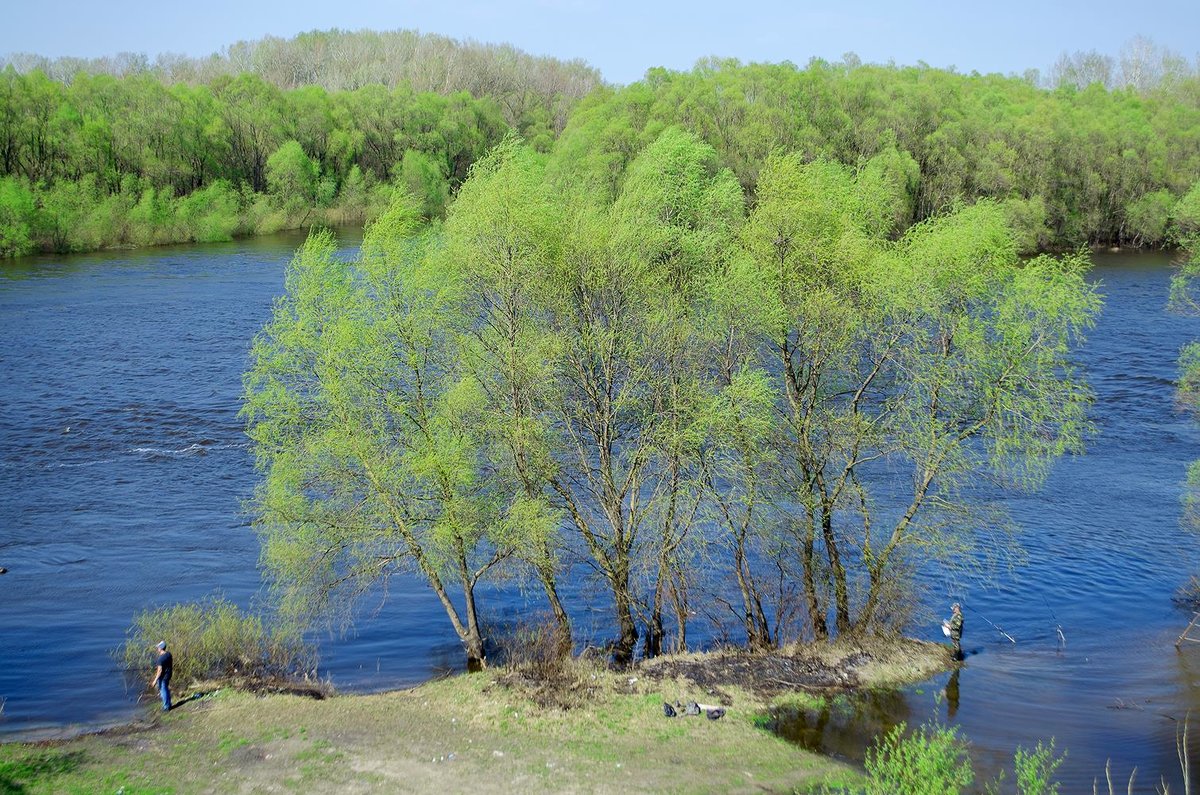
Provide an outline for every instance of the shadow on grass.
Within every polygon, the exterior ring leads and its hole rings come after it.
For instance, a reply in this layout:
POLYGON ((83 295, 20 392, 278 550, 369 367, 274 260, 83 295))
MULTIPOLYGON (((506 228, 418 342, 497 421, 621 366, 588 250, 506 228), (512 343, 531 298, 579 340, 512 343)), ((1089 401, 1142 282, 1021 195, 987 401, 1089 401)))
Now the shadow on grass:
POLYGON ((50 751, 43 751, 23 758, 12 760, 0 760, 0 795, 14 795, 27 792, 26 785, 40 783, 74 771, 84 762, 85 754, 80 751, 61 753, 50 751))

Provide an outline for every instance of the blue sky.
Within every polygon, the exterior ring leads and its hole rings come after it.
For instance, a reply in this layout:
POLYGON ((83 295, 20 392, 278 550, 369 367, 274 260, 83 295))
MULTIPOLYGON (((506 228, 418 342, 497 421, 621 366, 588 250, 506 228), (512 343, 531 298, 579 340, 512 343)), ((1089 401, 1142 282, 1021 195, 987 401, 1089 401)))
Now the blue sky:
POLYGON ((1116 56, 1124 42, 1139 34, 1195 60, 1200 49, 1200 0, 1093 1, 1016 0, 912 3, 866 2, 664 2, 621 0, 390 0, 211 0, 191 3, 133 0, 0 0, 0 53, 33 52, 50 56, 97 56, 125 51, 206 55, 236 41, 271 35, 287 37, 313 29, 407 28, 488 42, 509 42, 531 53, 583 59, 600 69, 607 80, 623 84, 640 78, 651 65, 685 69, 705 55, 731 56, 746 61, 791 61, 802 65, 814 56, 835 60, 852 50, 867 62, 925 63, 965 71, 1019 73, 1030 67, 1046 70, 1062 52, 1093 49, 1116 56))

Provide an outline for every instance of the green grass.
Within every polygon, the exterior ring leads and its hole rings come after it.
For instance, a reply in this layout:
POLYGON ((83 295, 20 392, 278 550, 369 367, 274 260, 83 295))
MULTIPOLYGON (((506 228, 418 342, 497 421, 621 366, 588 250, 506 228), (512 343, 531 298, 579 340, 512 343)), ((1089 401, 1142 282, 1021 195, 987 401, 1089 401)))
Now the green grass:
POLYGON ((526 792, 649 790, 691 792, 801 791, 858 780, 858 774, 842 764, 802 750, 763 729, 760 718, 768 705, 733 687, 727 717, 716 722, 699 717, 666 719, 661 704, 689 692, 687 682, 656 682, 644 676, 632 687, 624 677, 590 669, 581 673, 592 689, 571 710, 540 706, 494 671, 431 682, 415 690, 367 696, 341 696, 319 701, 292 696, 261 697, 226 690, 135 728, 53 744, 0 745, 0 793, 65 793, 160 792, 184 793, 285 788, 296 793, 352 789, 358 792, 519 790, 526 792))

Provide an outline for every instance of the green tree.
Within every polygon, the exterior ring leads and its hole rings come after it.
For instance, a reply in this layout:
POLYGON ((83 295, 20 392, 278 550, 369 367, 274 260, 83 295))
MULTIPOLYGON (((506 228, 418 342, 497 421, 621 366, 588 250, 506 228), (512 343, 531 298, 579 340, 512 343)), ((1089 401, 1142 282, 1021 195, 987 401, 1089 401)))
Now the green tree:
POLYGON ((1017 487, 1037 484, 1054 456, 1080 447, 1088 394, 1069 362, 1070 346, 1089 325, 1100 303, 1083 279, 1085 258, 1019 260, 1001 207, 984 202, 920 224, 892 245, 872 231, 873 186, 833 163, 805 164, 795 155, 773 160, 760 179, 757 205, 746 227, 745 246, 762 274, 758 289, 744 298, 768 331, 773 361, 759 365, 777 376, 777 409, 785 419, 777 439, 782 503, 795 506, 783 524, 802 573, 803 596, 814 636, 830 635, 829 617, 839 633, 860 632, 898 617, 887 612, 901 604, 912 553, 961 561, 981 522, 960 487, 982 472, 990 472, 1017 487), (872 469, 886 460, 890 477, 872 469))
POLYGON ((529 564, 544 590, 564 646, 570 648, 571 624, 558 592, 561 512, 549 501, 547 483, 553 472, 551 430, 547 419, 558 344, 545 321, 546 279, 561 251, 564 218, 544 185, 541 160, 516 138, 508 138, 474 166, 445 223, 445 259, 464 286, 466 312, 457 328, 462 359, 481 388, 487 402, 480 433, 489 448, 488 457, 506 494, 503 508, 518 556, 529 564))
POLYGON ((416 150, 409 149, 404 152, 402 160, 394 170, 396 182, 404 189, 420 199, 423 216, 430 219, 441 218, 450 199, 449 183, 443 171, 432 157, 416 150))
POLYGON ((22 256, 33 251, 33 240, 32 233, 35 220, 35 207, 32 192, 15 177, 0 178, 0 257, 22 256))
POLYGON ((264 537, 263 565, 286 615, 306 623, 339 616, 363 594, 397 571, 414 570, 427 582, 444 608, 472 667, 484 664, 484 639, 475 598, 479 579, 512 552, 503 542, 504 519, 498 508, 492 480, 483 475, 479 458, 483 443, 475 433, 485 401, 478 383, 462 370, 449 333, 457 320, 460 286, 439 261, 428 240, 415 236, 419 215, 411 199, 401 196, 367 233, 358 262, 347 262, 337 257, 335 241, 328 233, 314 233, 289 267, 286 295, 253 347, 253 366, 246 378, 245 415, 265 479, 255 495, 258 518, 264 537))
POLYGON ((317 202, 319 172, 318 165, 306 153, 298 141, 290 140, 284 143, 269 156, 266 163, 266 179, 268 191, 285 210, 292 213, 302 211, 310 212, 317 202))
POLYGON ((560 439, 550 487, 612 595, 618 627, 617 658, 631 657, 638 639, 639 569, 644 567, 651 593, 646 613, 651 635, 648 651, 654 654, 661 643, 663 596, 670 591, 678 601, 681 637, 686 609, 678 557, 697 510, 699 447, 695 427, 701 402, 693 386, 696 345, 692 337, 690 312, 706 274, 721 267, 742 212, 741 190, 732 175, 718 166, 712 149, 678 128, 664 131, 630 167, 621 192, 610 207, 598 207, 583 194, 571 202, 567 244, 549 280, 553 290, 548 319, 561 346, 552 404, 560 439))
POLYGON ((1142 196, 1131 203, 1126 210, 1128 226, 1135 244, 1146 245, 1159 245, 1165 241, 1171 212, 1176 203, 1175 199, 1168 190, 1159 190, 1142 196))

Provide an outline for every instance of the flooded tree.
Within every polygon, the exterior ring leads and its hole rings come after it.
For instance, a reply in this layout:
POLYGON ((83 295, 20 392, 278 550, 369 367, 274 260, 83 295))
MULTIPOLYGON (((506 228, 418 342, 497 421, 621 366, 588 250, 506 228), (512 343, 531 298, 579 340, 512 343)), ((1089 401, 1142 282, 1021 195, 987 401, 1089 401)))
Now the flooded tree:
POLYGON ((747 320, 755 324, 765 355, 755 366, 772 380, 775 411, 773 479, 754 478, 772 490, 777 525, 776 554, 795 556, 812 635, 862 632, 888 620, 887 611, 904 592, 904 578, 921 557, 949 562, 970 557, 972 543, 985 529, 962 490, 973 478, 996 477, 1017 486, 1036 485, 1055 456, 1081 447, 1088 393, 1067 355, 1098 310, 1100 300, 1085 282, 1086 257, 1019 259, 1002 208, 989 202, 961 208, 918 225, 893 244, 880 234, 878 213, 892 203, 887 194, 901 186, 862 180, 843 166, 791 156, 774 159, 761 176, 757 205, 746 226, 745 248, 757 267, 744 300, 747 320))
POLYGON ((431 267, 430 239, 418 236, 415 203, 402 197, 366 235, 359 260, 347 262, 336 256, 334 238, 327 232, 312 235, 288 268, 286 296, 277 303, 273 318, 254 342, 252 367, 246 378, 245 416, 264 480, 255 493, 256 520, 264 538, 262 565, 285 616, 305 625, 348 618, 357 600, 398 572, 415 571, 434 591, 464 647, 469 667, 481 666, 485 659, 484 637, 476 602, 476 588, 486 573, 513 553, 491 479, 481 476, 480 414, 485 404, 479 384, 465 371, 453 345, 458 289, 452 272, 431 267))

